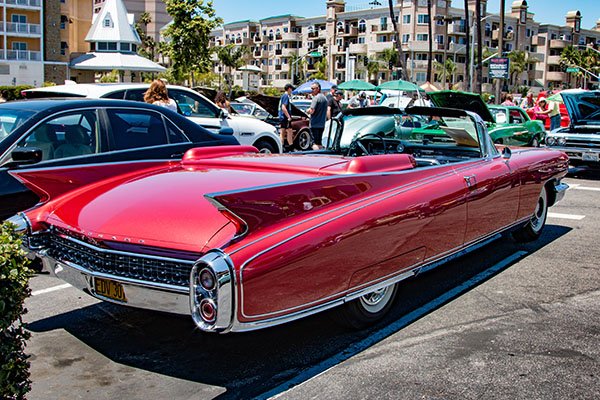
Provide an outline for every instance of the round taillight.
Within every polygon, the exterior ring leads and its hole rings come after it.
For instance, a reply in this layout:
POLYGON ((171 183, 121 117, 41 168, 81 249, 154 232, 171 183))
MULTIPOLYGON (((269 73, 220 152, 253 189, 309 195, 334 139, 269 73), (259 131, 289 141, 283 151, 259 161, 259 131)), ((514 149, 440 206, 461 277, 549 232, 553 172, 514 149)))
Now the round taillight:
POLYGON ((204 269, 200 271, 199 278, 199 282, 204 289, 207 290, 213 290, 215 287, 216 283, 216 279, 214 274, 211 269, 205 268, 204 269))
POLYGON ((215 322, 216 318, 216 306, 211 300, 205 299, 200 303, 200 313, 202 317, 203 320, 209 323, 215 322))

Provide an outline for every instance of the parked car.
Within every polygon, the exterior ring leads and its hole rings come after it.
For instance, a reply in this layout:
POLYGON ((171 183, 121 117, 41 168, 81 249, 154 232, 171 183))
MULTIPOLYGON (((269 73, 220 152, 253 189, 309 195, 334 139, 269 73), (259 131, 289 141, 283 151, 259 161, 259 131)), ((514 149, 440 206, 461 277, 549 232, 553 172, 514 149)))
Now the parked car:
MULTIPOLYGON (((309 150, 312 146, 312 138, 309 127, 309 116, 292 102, 290 106, 292 121, 292 126, 294 141, 294 148, 301 151, 309 150)), ((263 109, 269 113, 271 121, 275 120, 279 126, 278 114, 280 97, 278 97, 259 94, 249 96, 249 99, 257 104, 263 109)))
MULTIPOLYGON (((534 240, 541 235, 549 207, 561 199, 568 186, 560 182, 567 172, 568 158, 563 152, 546 149, 504 149, 502 153, 494 146, 480 117, 474 113, 444 108, 416 107, 406 109, 407 114, 444 121, 445 142, 410 141, 344 131, 346 117, 333 119, 329 126, 330 147, 318 151, 277 155, 258 154, 252 146, 189 149, 179 164, 141 165, 115 176, 116 166, 74 169, 53 169, 51 183, 42 172, 14 172, 19 178, 51 196, 46 204, 11 218, 30 249, 43 258, 45 268, 53 275, 102 300, 142 308, 190 315, 201 330, 212 332, 247 331, 276 325, 334 307, 347 324, 360 328, 378 321, 391 308, 399 282, 492 240, 510 229, 518 241, 534 240)), ((370 108, 345 111, 350 116, 368 115, 370 108)))
POLYGON ((566 91, 560 92, 569 115, 570 123, 569 127, 562 127, 548 133, 546 143, 548 147, 563 150, 569 157, 571 165, 587 164, 593 166, 600 166, 600 90, 582 91, 566 91))
POLYGON ((524 110, 518 107, 498 106, 488 107, 483 100, 481 96, 477 94, 455 91, 440 91, 427 94, 436 107, 448 107, 466 110, 476 112, 486 122, 489 133, 494 143, 513 146, 523 146, 538 147, 544 140, 546 132, 543 125, 540 121, 532 121, 524 110))
MULTIPOLYGON (((214 134, 178 114, 164 108, 147 104, 119 100, 75 99, 57 100, 59 99, 17 101, 0 104, 0 221, 41 201, 39 197, 7 172, 33 168, 39 171, 77 165, 96 165, 104 163, 116 164, 142 160, 179 160, 188 149, 199 146, 233 145, 238 143, 229 128, 221 129, 229 135, 214 134)), ((116 168, 126 168, 126 164, 116 168)))
MULTIPOLYGON (((211 101, 196 91, 185 87, 173 85, 167 85, 169 96, 177 102, 180 112, 193 121, 216 134, 222 127, 229 127, 233 129, 235 138, 243 145, 251 145, 258 148, 262 152, 272 153, 283 151, 277 130, 271 125, 257 119, 246 116, 230 115, 219 108, 211 101)), ((73 84, 52 86, 25 90, 23 94, 28 98, 67 97, 84 97, 121 99, 138 101, 143 102, 143 97, 150 84, 107 83, 108 84, 73 84)))
MULTIPOLYGON (((559 106, 561 118, 561 127, 568 127, 570 123, 569 116, 565 105, 561 103, 559 106)), ((541 91, 536 99, 536 103, 540 98, 544 97, 544 98, 560 92, 561 91, 541 91)), ((528 108, 526 111, 531 120, 536 120, 535 112, 532 108, 528 108)), ((543 123, 546 130, 550 132, 550 121, 547 117, 546 119, 539 121, 543 123)))

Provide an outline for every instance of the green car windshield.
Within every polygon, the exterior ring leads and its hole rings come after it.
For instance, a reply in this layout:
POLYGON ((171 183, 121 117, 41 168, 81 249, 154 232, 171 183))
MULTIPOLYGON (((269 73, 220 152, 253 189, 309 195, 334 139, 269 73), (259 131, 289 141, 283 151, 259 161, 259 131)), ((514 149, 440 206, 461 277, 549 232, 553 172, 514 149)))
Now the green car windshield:
POLYGON ((389 115, 348 115, 343 117, 343 127, 336 122, 326 124, 323 141, 324 147, 331 148, 333 139, 336 130, 342 130, 339 145, 341 149, 348 149, 355 140, 364 138, 384 140, 389 139, 396 139, 428 144, 438 144, 471 147, 479 147, 478 135, 476 125, 470 118, 462 117, 445 117, 390 113, 389 115), (329 138, 330 132, 332 136, 331 142, 329 138))
POLYGON ((493 116, 497 124, 498 123, 507 123, 508 121, 508 117, 506 109, 493 107, 489 107, 489 109, 493 116))

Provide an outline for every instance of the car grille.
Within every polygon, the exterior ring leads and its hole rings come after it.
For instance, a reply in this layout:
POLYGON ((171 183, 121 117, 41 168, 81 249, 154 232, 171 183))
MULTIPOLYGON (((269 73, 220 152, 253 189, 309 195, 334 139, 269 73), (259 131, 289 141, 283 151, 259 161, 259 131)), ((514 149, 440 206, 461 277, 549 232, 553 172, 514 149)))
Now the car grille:
POLYGON ((587 148, 600 150, 600 142, 592 141, 591 142, 588 138, 587 140, 582 140, 570 138, 566 140, 565 147, 582 148, 587 148))
MULTIPOLYGON (((78 241, 71 240, 54 233, 52 233, 43 238, 36 238, 35 243, 46 249, 48 256, 60 261, 69 262, 90 271, 108 274, 116 276, 150 282, 180 286, 189 286, 189 276, 193 265, 193 261, 165 259, 158 257, 119 252, 108 250, 102 250, 78 241)), ((30 245, 34 244, 30 239, 30 245)))

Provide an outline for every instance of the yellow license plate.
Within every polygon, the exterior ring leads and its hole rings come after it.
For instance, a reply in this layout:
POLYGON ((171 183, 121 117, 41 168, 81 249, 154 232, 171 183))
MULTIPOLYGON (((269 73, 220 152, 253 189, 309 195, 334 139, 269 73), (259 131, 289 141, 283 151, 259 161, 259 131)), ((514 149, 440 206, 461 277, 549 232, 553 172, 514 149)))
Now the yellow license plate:
POLYGON ((127 302, 123 288, 122 284, 118 282, 106 279, 100 278, 95 278, 94 282, 95 284, 95 293, 98 295, 121 302, 125 303, 127 302))

